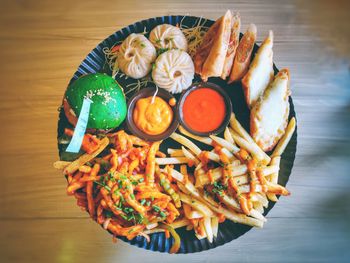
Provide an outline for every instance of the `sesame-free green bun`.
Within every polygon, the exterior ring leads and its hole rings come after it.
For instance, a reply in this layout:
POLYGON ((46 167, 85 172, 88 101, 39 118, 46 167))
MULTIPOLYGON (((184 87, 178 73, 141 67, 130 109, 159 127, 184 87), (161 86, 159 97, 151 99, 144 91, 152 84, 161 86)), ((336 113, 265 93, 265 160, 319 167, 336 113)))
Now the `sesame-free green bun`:
POLYGON ((91 101, 89 117, 87 127, 88 129, 105 130, 109 130, 118 127, 125 119, 127 111, 126 99, 122 89, 118 83, 111 77, 107 75, 99 73, 95 73, 82 76, 68 86, 63 103, 65 114, 69 122, 75 126, 82 107, 84 98, 90 99, 91 101))

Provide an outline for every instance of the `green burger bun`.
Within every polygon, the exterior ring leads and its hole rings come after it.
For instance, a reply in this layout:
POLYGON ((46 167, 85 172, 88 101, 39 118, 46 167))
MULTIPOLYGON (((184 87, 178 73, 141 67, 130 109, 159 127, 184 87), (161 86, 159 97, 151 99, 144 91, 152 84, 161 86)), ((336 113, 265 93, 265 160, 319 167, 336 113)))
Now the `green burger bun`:
POLYGON ((63 103, 65 114, 70 123, 75 126, 77 122, 83 103, 84 98, 90 99, 91 101, 89 117, 87 125, 87 129, 98 130, 109 130, 118 127, 125 119, 127 112, 127 108, 125 96, 122 89, 116 81, 111 77, 107 75, 99 73, 95 73, 82 76, 68 86, 63 103))

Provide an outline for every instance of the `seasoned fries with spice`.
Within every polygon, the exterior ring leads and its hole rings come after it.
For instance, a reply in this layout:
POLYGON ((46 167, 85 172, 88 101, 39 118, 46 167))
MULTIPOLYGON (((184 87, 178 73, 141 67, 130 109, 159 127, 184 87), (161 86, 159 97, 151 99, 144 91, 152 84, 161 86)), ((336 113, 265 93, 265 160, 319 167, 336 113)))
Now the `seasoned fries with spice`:
MULTIPOLYGON (((193 229, 197 238, 207 238, 211 243, 217 235, 220 223, 227 219, 240 223, 261 228, 266 221, 263 213, 268 204, 268 200, 277 201, 276 195, 290 195, 289 191, 277 183, 280 156, 288 143, 295 126, 293 118, 288 131, 277 148, 272 159, 261 150, 232 114, 231 119, 231 128, 226 128, 223 138, 218 136, 202 137, 195 136, 180 128, 181 132, 188 137, 212 146, 213 151, 204 151, 189 139, 182 135, 174 133, 170 137, 181 145, 181 149, 168 149, 169 156, 159 150, 161 142, 147 142, 128 134, 123 130, 110 134, 102 139, 98 139, 88 134, 84 136, 97 145, 91 153, 89 146, 82 149, 89 152, 72 162, 56 162, 55 166, 64 170, 68 180, 67 194, 75 196, 78 205, 90 214, 90 216, 115 236, 124 236, 130 240, 139 234, 149 240, 148 234, 165 231, 167 237, 171 234, 176 240, 171 251, 175 252, 179 249, 178 236, 174 229, 185 225, 188 230, 193 229), (180 165, 179 170, 172 165, 180 165)), ((71 131, 65 130, 71 136, 71 131)))

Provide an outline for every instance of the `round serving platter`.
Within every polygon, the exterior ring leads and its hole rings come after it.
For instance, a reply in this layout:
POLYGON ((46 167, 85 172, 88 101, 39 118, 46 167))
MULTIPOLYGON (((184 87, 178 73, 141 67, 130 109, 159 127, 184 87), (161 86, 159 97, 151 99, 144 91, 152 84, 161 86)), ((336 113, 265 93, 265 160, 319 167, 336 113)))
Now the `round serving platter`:
MULTIPOLYGON (((114 33, 97 45, 86 57, 80 65, 70 81, 70 83, 74 81, 81 76, 86 74, 99 72, 113 75, 107 62, 103 50, 106 48, 111 48, 118 42, 123 41, 126 37, 132 33, 139 33, 148 32, 145 37, 148 37, 148 33, 156 26, 160 24, 169 24, 176 25, 182 23, 183 26, 192 27, 198 23, 199 17, 189 16, 163 16, 140 21, 126 27, 114 33)), ((198 240, 195 235, 193 230, 187 231, 185 227, 176 229, 181 238, 181 247, 178 253, 193 253, 211 249, 229 242, 239 237, 249 231, 253 227, 235 223, 227 219, 225 222, 220 224, 217 238, 211 243, 206 239, 198 240)), ((249 110, 246 105, 240 81, 229 85, 223 80, 219 78, 209 78, 208 81, 216 84, 222 87, 228 94, 231 100, 233 111, 238 119, 245 129, 249 131, 249 110)), ((173 238, 166 239, 164 233, 155 233, 150 235, 151 240, 148 243, 144 237, 138 236, 130 241, 123 237, 118 237, 122 240, 138 247, 153 251, 164 252, 169 252, 173 242, 173 238)), ((281 158, 280 169, 278 183, 284 186, 287 184, 293 165, 296 153, 297 137, 297 131, 296 129, 290 141, 281 158)), ((60 110, 58 125, 58 138, 63 134, 64 128, 71 127, 66 118, 63 110, 60 110)), ((167 148, 180 148, 179 144, 171 139, 167 139, 161 143, 160 151, 166 152, 167 148)), ((123 88, 136 81, 131 78, 121 77, 117 74, 115 78, 123 88)), ((295 116, 294 105, 291 97, 289 97, 290 109, 289 119, 295 116)), ((58 144, 59 155, 61 160, 66 158, 64 150, 60 144, 58 144)), ((275 203, 270 201, 268 208, 265 209, 264 216, 271 210, 275 203)), ((204 20, 204 26, 210 27, 214 22, 214 20, 204 20)), ((205 150, 207 146, 198 142, 194 142, 200 147, 205 150)), ((195 76, 193 83, 201 81, 199 76, 195 76)), ((258 46, 255 45, 253 55, 257 52, 258 46)), ((275 75, 278 71, 277 67, 274 65, 275 75)), ((131 97, 132 93, 128 93, 127 98, 131 97)), ((126 129, 126 125, 118 128, 126 129)), ((174 96, 178 99, 180 94, 174 96)))

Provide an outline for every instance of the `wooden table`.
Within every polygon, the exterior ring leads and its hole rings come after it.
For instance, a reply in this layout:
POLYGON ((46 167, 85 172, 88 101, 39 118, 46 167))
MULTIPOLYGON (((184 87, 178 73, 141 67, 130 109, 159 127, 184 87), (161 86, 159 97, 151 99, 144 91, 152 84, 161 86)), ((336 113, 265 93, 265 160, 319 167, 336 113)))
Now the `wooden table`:
POLYGON ((283 261, 308 262, 344 262, 349 259, 350 229, 350 175, 350 142, 349 39, 349 1, 282 1, 278 0, 260 1, 220 1, 208 0, 194 1, 188 0, 166 1, 66 1, 2 1, 0 15, 0 58, 1 86, 0 107, 1 139, 0 144, 1 186, 0 197, 0 262, 177 262, 279 262, 283 261), (120 28, 136 21, 154 16, 173 14, 191 14, 216 19, 228 8, 240 11, 244 30, 251 21, 258 26, 259 42, 271 28, 275 32, 274 59, 278 68, 289 67, 292 75, 292 91, 298 119, 298 146, 296 160, 288 186, 292 193, 290 197, 281 199, 268 216, 268 222, 262 230, 254 229, 235 241, 213 250, 189 255, 172 255, 150 252, 119 242, 113 245, 110 235, 87 217, 65 193, 66 182, 63 176, 52 168, 52 163, 58 158, 56 140, 57 110, 66 87, 73 73, 85 55, 102 40, 120 28))

